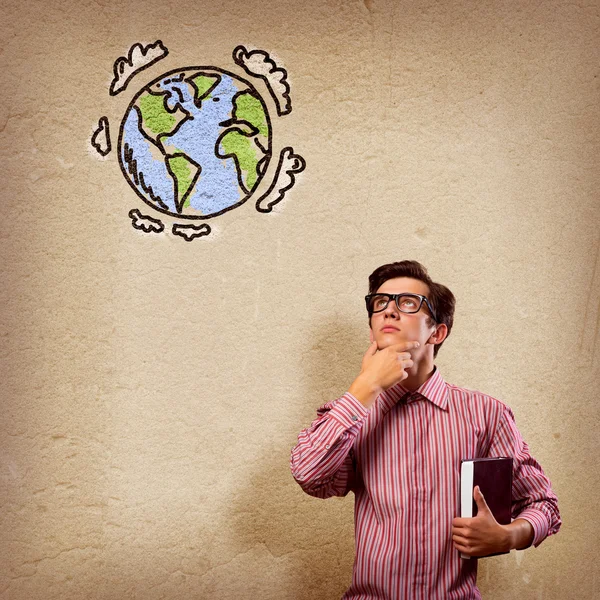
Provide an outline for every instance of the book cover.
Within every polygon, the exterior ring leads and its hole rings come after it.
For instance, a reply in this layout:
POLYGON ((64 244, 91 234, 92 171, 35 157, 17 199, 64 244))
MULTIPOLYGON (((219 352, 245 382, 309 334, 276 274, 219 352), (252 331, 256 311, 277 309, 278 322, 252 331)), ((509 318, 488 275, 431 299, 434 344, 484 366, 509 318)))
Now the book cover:
MULTIPOLYGON (((473 496, 474 486, 479 486, 489 508, 498 523, 504 525, 511 523, 512 485, 513 459, 508 457, 494 457, 490 458, 480 458, 461 461, 461 517, 468 518, 477 516, 477 506, 473 496)), ((470 557, 460 554, 465 559, 470 557)))

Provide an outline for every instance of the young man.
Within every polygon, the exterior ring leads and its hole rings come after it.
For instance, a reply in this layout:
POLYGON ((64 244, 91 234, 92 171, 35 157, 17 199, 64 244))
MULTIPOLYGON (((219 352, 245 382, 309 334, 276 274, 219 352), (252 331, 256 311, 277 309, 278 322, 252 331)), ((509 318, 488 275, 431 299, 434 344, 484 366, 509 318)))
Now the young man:
POLYGON ((355 558, 352 583, 343 600, 425 600, 476 599, 481 597, 476 584, 477 560, 461 558, 461 553, 474 557, 540 544, 548 536, 557 532, 561 524, 557 501, 548 480, 518 432, 510 408, 490 396, 446 383, 434 364, 435 356, 452 329, 455 300, 451 290, 431 280, 425 268, 415 261, 404 261, 381 266, 369 277, 369 294, 366 298, 372 343, 363 357, 362 368, 346 394, 318 409, 318 418, 300 434, 291 459, 292 474, 307 494, 322 498, 355 493, 355 558), (473 518, 459 518, 460 460, 496 456, 513 457, 512 524, 498 525, 477 486, 473 492, 479 513, 473 518))

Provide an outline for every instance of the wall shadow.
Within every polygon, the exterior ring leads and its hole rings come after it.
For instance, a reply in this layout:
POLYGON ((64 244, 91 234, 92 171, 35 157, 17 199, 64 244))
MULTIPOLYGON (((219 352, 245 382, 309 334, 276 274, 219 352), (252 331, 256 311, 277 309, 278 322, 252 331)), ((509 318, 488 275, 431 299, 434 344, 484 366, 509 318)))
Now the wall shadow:
POLYGON ((307 496, 292 478, 289 466, 290 450, 297 440, 297 434, 315 418, 318 406, 343 394, 360 369, 361 359, 368 345, 368 328, 339 318, 317 323, 303 337, 300 348, 303 370, 300 385, 286 400, 295 404, 289 411, 273 439, 261 444, 262 459, 256 462, 257 469, 246 484, 231 501, 228 532, 230 546, 240 553, 259 548, 268 550, 270 562, 276 561, 280 580, 274 590, 267 576, 259 574, 252 584, 261 599, 271 598, 301 600, 339 598, 350 584, 354 554, 353 493, 344 498, 318 499, 307 496))

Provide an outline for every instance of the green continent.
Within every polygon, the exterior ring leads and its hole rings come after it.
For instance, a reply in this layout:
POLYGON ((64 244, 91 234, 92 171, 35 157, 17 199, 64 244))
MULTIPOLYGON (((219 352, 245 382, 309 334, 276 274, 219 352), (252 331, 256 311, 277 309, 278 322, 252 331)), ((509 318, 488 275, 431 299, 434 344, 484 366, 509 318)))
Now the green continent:
POLYGON ((196 166, 191 163, 185 156, 178 155, 174 156, 166 156, 165 158, 169 172, 171 173, 176 183, 177 194, 176 203, 180 211, 182 207, 189 206, 189 201, 188 194, 195 181, 198 170, 196 166))
POLYGON ((259 149, 253 142, 253 138, 245 136, 237 131, 230 131, 224 135, 221 141, 222 147, 226 155, 232 155, 236 157, 242 176, 243 181, 247 190, 251 192, 256 184, 258 178, 257 167, 259 161, 263 156, 259 149))
POLYGON ((215 76, 199 75, 190 79, 190 80, 196 90, 196 99, 199 100, 203 99, 206 94, 216 85, 217 85, 221 77, 215 76))
POLYGON ((151 93, 147 93, 140 97, 138 103, 142 116, 143 124, 155 134, 170 133, 178 120, 171 114, 167 110, 164 103, 165 95, 156 95, 151 93))
POLYGON ((248 92, 244 92, 235 97, 234 101, 235 107, 235 115, 237 120, 245 120, 259 130, 259 134, 267 138, 269 130, 266 113, 260 100, 248 92))

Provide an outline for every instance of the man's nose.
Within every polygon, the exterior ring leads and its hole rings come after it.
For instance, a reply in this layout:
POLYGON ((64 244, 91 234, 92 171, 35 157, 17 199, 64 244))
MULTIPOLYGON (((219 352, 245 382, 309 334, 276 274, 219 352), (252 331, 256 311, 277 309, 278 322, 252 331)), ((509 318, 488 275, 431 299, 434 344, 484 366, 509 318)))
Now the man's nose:
POLYGON ((390 301, 384 311, 384 315, 387 317, 394 317, 398 318, 400 317, 400 313, 398 309, 394 300, 390 300, 390 301))

